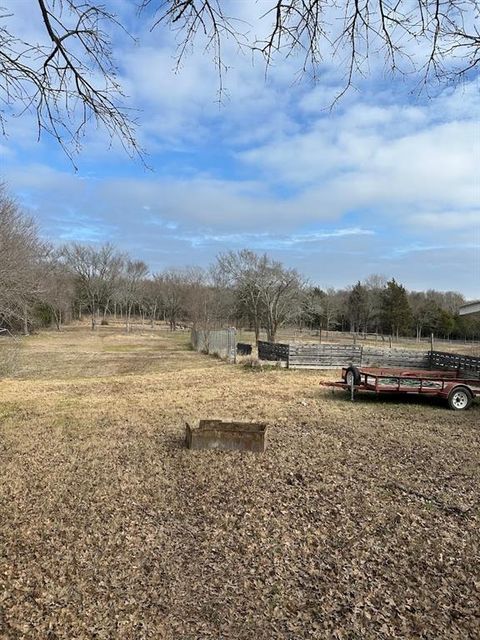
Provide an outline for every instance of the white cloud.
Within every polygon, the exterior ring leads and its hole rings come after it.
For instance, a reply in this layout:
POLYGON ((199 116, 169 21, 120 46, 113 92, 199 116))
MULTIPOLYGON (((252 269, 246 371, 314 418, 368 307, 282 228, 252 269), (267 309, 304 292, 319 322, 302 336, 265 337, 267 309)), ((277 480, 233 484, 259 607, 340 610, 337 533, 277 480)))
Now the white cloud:
POLYGON ((356 228, 340 228, 308 233, 295 233, 288 235, 280 235, 273 232, 269 233, 234 233, 190 235, 186 234, 180 237, 191 242, 193 246, 207 246, 217 243, 233 245, 239 247, 248 247, 253 249, 262 251, 269 250, 289 249, 294 247, 301 246, 305 249, 309 248, 309 245, 318 244, 323 241, 338 238, 342 238, 350 236, 368 236, 375 235, 374 231, 368 229, 356 228))
MULTIPOLYGON (((245 245, 266 249, 308 271, 326 255, 324 282, 336 284, 341 277, 350 281, 371 271, 387 271, 405 278, 426 259, 438 259, 437 276, 429 264, 428 278, 440 281, 451 276, 441 264, 442 254, 465 265, 472 264, 475 251, 471 238, 479 226, 479 126, 480 99, 474 82, 444 91, 432 101, 399 98, 395 87, 377 86, 371 81, 348 93, 331 113, 328 107, 342 85, 339 72, 325 64, 320 85, 291 84, 299 61, 293 59, 272 68, 266 79, 263 66, 227 45, 226 95, 220 107, 217 102, 218 79, 209 53, 188 56, 178 74, 174 74, 173 35, 160 38, 158 32, 148 35, 142 31, 143 46, 137 47, 122 41, 121 74, 134 105, 140 108, 141 141, 152 154, 150 161, 157 173, 143 173, 122 160, 117 147, 109 148, 105 134, 91 129, 79 161, 90 172, 75 176, 46 143, 35 145, 35 126, 31 120, 12 121, 11 138, 3 141, 8 153, 2 155, 5 177, 25 205, 36 210, 47 235, 60 239, 111 240, 162 265, 170 257, 190 263, 208 261, 217 250, 245 245)), ((259 6, 243 2, 238 5, 252 24, 259 6)), ((130 12, 129 3, 121 2, 122 11, 130 12)))
POLYGON ((410 221, 413 225, 418 226, 445 231, 455 231, 459 229, 464 229, 479 233, 480 231, 480 209, 469 211, 457 211, 427 212, 420 213, 410 219, 410 221))

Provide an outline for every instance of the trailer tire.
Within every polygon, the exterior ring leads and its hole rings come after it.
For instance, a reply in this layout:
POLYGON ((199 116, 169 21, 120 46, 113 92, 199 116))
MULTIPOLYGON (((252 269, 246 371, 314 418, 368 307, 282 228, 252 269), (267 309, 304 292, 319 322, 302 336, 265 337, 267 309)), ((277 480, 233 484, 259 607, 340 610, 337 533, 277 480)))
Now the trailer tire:
POLYGON ((361 381, 361 376, 360 372, 358 368, 354 366, 349 366, 346 371, 344 378, 345 383, 350 387, 352 383, 353 378, 353 385, 359 385, 361 381))
POLYGON ((450 409, 458 411, 459 410, 464 410, 468 409, 471 405, 473 400, 473 396, 471 392, 466 386, 459 385, 452 388, 448 396, 448 405, 450 409))

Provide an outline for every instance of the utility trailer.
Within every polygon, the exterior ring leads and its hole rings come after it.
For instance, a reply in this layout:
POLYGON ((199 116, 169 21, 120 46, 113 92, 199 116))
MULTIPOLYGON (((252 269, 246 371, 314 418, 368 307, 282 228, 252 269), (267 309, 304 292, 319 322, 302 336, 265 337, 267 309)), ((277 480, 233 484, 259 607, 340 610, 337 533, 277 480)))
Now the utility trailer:
POLYGON ((439 397, 445 399, 452 410, 464 410, 470 407, 475 397, 480 395, 480 379, 474 379, 459 377, 459 371, 432 371, 417 369, 384 368, 362 367, 349 366, 342 368, 342 381, 336 382, 324 382, 319 384, 325 386, 344 389, 352 393, 352 399, 355 392, 372 392, 378 394, 384 393, 393 394, 418 394, 439 397))

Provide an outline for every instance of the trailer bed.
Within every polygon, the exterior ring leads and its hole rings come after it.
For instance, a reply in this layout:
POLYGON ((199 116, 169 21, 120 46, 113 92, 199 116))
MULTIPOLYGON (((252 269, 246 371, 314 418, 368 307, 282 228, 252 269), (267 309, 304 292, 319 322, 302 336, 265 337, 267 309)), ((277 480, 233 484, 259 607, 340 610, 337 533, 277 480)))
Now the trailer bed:
POLYGON ((372 392, 378 394, 384 393, 419 394, 439 397, 446 400, 451 408, 457 410, 468 409, 474 398, 480 395, 480 379, 459 377, 457 371, 434 371, 418 369, 386 368, 363 367, 359 368, 351 366, 342 368, 342 381, 321 383, 321 385, 336 388, 341 388, 352 392, 352 397, 355 392, 372 392))

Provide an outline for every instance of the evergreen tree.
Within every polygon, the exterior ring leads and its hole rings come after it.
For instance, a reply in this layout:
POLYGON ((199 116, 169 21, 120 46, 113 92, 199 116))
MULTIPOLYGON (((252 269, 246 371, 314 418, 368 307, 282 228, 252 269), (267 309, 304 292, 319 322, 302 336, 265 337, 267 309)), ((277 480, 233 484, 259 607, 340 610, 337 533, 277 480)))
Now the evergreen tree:
POLYGON ((359 281, 352 289, 349 295, 347 305, 351 331, 355 332, 359 331, 363 328, 365 330, 366 317, 368 310, 368 291, 359 281))
POLYGON ((384 328, 392 334, 397 336, 409 332, 412 320, 412 313, 408 299, 407 293, 403 285, 398 284, 393 277, 387 284, 382 296, 382 316, 384 328))

